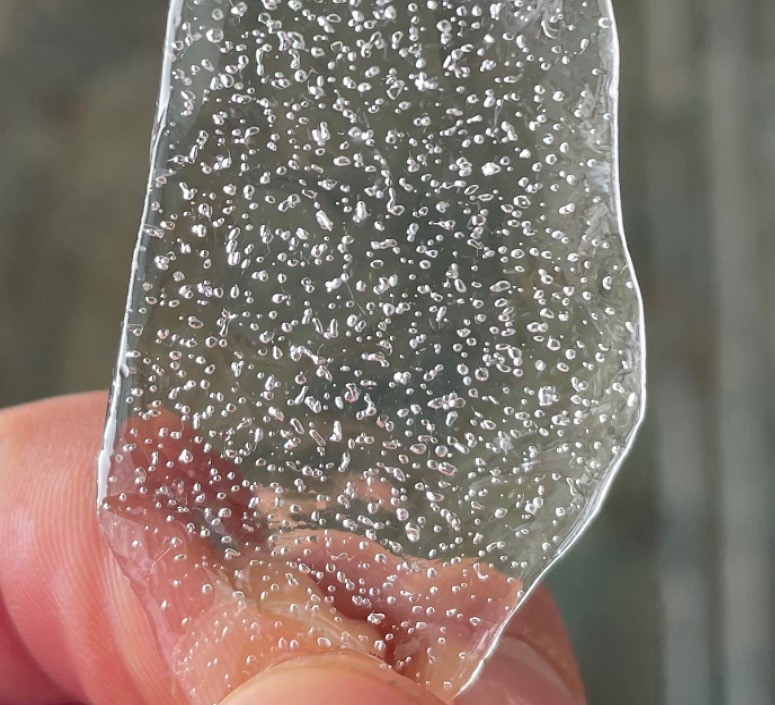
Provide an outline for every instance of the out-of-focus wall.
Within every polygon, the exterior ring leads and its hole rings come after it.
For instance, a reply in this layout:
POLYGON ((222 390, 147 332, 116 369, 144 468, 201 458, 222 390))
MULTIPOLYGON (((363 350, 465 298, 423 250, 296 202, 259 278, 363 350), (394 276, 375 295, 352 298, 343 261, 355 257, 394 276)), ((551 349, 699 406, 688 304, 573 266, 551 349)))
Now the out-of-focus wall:
MULTIPOLYGON (((775 534, 772 457, 774 317, 775 271, 775 197, 775 3, 766 0, 615 0, 622 43, 622 189, 629 242, 645 296, 649 337, 650 413, 600 519, 549 580, 567 616, 593 704, 599 705, 768 705, 773 702, 773 540, 775 534)), ((131 255, 142 202, 166 8, 164 0, 0 0, 0 406, 50 395, 107 386, 113 362, 131 255)))

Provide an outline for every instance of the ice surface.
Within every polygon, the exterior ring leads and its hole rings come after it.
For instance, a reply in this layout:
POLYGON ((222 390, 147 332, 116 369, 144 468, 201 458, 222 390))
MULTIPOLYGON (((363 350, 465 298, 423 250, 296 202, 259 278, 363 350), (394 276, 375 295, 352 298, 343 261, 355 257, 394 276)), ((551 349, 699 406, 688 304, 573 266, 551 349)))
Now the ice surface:
POLYGON ((375 656, 449 700, 467 685, 521 599, 589 522, 630 442, 643 409, 642 328, 639 295, 623 240, 618 199, 616 152, 617 41, 608 0, 245 0, 174 0, 171 8, 147 202, 132 271, 131 286, 100 465, 99 510, 106 537, 142 599, 176 676, 193 703, 214 702, 245 677, 290 654, 349 649, 375 656), (215 610, 236 610, 242 629, 262 636, 223 672, 223 692, 206 690, 196 672, 220 646, 198 628, 215 610))

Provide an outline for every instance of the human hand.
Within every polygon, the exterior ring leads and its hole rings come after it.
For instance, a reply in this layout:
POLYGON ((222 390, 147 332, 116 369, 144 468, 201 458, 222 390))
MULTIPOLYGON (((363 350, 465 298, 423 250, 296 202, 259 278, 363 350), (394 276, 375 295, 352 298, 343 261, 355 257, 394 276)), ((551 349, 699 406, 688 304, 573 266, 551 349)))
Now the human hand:
MULTIPOLYGON (((155 703, 167 705, 185 705, 172 684, 142 608, 99 532, 94 501, 95 465, 106 401, 104 394, 91 394, 45 401, 0 412, 0 584, 0 704, 51 705, 76 701, 95 705, 155 703)), ((522 608, 474 686, 456 700, 457 705, 584 705, 585 700, 572 650, 560 618, 547 592, 539 589, 522 608)), ((234 690, 223 705, 335 705, 352 702, 373 705, 436 705, 441 702, 410 681, 370 659, 341 654, 294 659, 272 667, 234 690)), ((238 646, 241 635, 235 631, 229 644, 238 646)))

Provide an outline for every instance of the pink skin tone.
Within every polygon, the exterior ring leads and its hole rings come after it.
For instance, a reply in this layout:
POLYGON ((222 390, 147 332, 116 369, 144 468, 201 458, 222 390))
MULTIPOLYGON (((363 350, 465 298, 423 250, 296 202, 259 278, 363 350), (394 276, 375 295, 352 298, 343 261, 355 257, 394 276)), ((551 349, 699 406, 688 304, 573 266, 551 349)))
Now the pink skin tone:
MULTIPOLYGON (((440 704, 438 697, 390 668, 368 650, 375 631, 356 613, 316 614, 312 631, 310 614, 284 614, 283 607, 295 596, 260 598, 260 590, 243 603, 235 602, 209 547, 176 525, 165 524, 156 536, 163 549, 177 533, 173 546, 184 559, 165 562, 159 572, 167 584, 175 583, 174 602, 153 619, 168 619, 168 638, 155 639, 144 609, 158 603, 160 585, 136 583, 134 592, 102 538, 94 509, 95 464, 106 403, 103 393, 44 401, 0 413, 0 611, 0 704, 19 705, 82 703, 199 705, 222 700, 227 705, 272 704, 283 705, 332 705, 344 702, 363 702, 371 705, 440 704), (290 653, 277 647, 279 636, 294 641, 290 653), (182 629, 178 617, 183 613, 196 616, 182 629), (204 581, 214 587, 205 595, 200 588, 204 581), (171 683, 170 666, 177 672, 177 683, 171 683)), ((473 688, 454 701, 462 705, 583 705, 585 700, 573 654, 559 615, 547 594, 539 590, 508 627, 507 636, 473 688)), ((269 561, 246 583, 259 586, 277 570, 286 578, 287 566, 269 561)), ((384 577, 361 566, 347 566, 348 576, 362 584, 377 583, 384 577)), ((388 619, 400 640, 401 606, 388 619)), ((310 587, 300 580, 298 587, 308 597, 310 587)), ((333 543, 349 540, 346 536, 332 536, 333 543)), ((159 547, 149 546, 149 555, 159 554, 159 547)))

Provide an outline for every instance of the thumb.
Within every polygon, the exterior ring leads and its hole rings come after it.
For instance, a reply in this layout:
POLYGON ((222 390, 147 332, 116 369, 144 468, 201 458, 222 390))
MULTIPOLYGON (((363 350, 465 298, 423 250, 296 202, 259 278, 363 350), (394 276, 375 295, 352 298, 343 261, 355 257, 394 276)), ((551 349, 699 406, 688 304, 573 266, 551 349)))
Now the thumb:
POLYGON ((343 703, 378 705, 441 705, 441 701, 411 681, 396 674, 394 670, 372 659, 348 655, 321 655, 287 661, 271 668, 236 689, 223 701, 221 705, 339 705, 343 703))

